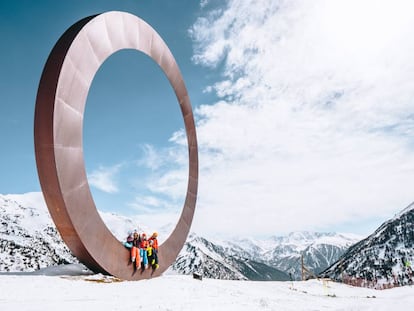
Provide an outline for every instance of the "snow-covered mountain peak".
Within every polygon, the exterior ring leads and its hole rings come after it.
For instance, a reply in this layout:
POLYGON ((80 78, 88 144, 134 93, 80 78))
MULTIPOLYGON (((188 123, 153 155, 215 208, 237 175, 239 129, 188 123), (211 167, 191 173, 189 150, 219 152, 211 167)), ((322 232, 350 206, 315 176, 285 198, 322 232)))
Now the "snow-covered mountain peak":
POLYGON ((414 202, 413 202, 410 204, 405 208, 394 216, 393 219, 389 220, 391 221, 395 220, 399 218, 403 215, 408 213, 413 210, 414 210, 414 202))
POLYGON ((353 244, 362 239, 363 237, 353 234, 326 232, 297 231, 299 232, 292 232, 284 236, 275 236, 270 239, 274 242, 272 243, 272 247, 279 245, 285 245, 285 246, 295 250, 295 252, 299 252, 304 250, 311 245, 325 244, 334 245, 340 247, 348 247, 353 244))
POLYGON ((414 261, 414 209, 412 204, 403 210, 392 219, 385 222, 372 234, 365 239, 350 247, 340 260, 323 272, 324 276, 354 285, 381 288, 385 288, 410 284, 414 284, 414 276, 412 268, 414 261))
POLYGON ((66 263, 77 262, 61 239, 55 227, 44 203, 43 196, 39 193, 30 193, 21 195, 0 195, 0 271, 31 271, 57 264, 66 263))
POLYGON ((41 230, 50 224, 51 218, 43 198, 42 193, 38 192, 30 192, 32 193, 20 194, 16 194, 0 195, 0 209, 3 218, 13 219, 14 222, 27 230, 28 232, 33 233, 41 230))
MULTIPOLYGON (((198 269, 205 271, 205 276, 217 278, 233 279, 278 280, 290 278, 283 271, 293 272, 293 277, 298 279, 298 259, 302 253, 306 252, 308 268, 314 268, 325 267, 330 264, 342 254, 349 240, 334 233, 294 232, 284 237, 257 238, 253 237, 238 237, 230 239, 209 240, 194 233, 190 234, 174 266, 175 270, 184 273, 191 273, 198 269)), ((53 223, 41 193, 29 193, 20 195, 0 195, 1 226, 0 235, 0 246, 3 250, 0 254, 0 269, 19 271, 52 265, 61 262, 77 262, 62 241, 53 223)), ((101 217, 109 229, 119 241, 124 241, 129 231, 136 230, 151 234, 153 229, 140 226, 141 222, 138 217, 127 217, 111 213, 98 211, 101 217)), ((159 231, 160 243, 170 235, 161 228, 155 230, 159 231)), ((166 226, 165 230, 170 230, 172 226, 166 226)))

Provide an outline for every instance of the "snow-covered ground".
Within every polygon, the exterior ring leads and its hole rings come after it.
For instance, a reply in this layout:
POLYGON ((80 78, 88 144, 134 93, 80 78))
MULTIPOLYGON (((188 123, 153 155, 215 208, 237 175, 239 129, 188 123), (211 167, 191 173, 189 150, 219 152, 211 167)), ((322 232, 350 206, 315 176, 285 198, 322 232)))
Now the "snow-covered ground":
POLYGON ((0 276, 0 310, 4 311, 9 310, 100 310, 172 310, 227 310, 261 310, 376 310, 410 310, 414 305, 414 287, 410 286, 380 291, 370 289, 353 287, 341 284, 314 280, 303 282, 273 282, 229 281, 208 279, 198 280, 194 279, 190 276, 176 275, 166 275, 153 279, 134 282, 130 281, 121 281, 100 275, 66 276, 22 275, 4 275, 0 276))

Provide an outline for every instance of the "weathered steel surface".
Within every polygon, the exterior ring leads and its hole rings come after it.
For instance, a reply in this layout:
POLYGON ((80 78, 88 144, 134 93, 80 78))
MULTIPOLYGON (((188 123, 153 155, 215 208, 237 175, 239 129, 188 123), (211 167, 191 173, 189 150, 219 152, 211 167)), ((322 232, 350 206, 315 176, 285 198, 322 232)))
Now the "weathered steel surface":
POLYGON ((50 54, 43 71, 39 86, 36 102, 34 132, 36 160, 41 187, 50 213, 64 241, 78 259, 94 271, 106 273, 127 280, 137 280, 160 275, 174 262, 186 239, 193 219, 196 201, 198 182, 198 151, 195 125, 190 100, 182 77, 175 59, 165 43, 152 27, 139 18, 128 13, 115 11, 93 16, 81 20, 69 28, 58 41, 50 54), (97 212, 90 190, 85 170, 82 140, 82 130, 84 110, 89 89, 95 74, 104 61, 111 55, 122 49, 135 49, 148 55, 161 67, 174 89, 183 117, 187 136, 189 156, 189 172, 187 192, 182 212, 176 227, 171 234, 159 248, 159 259, 160 267, 153 273, 149 270, 135 272, 129 261, 129 252, 113 235, 108 229, 97 212))

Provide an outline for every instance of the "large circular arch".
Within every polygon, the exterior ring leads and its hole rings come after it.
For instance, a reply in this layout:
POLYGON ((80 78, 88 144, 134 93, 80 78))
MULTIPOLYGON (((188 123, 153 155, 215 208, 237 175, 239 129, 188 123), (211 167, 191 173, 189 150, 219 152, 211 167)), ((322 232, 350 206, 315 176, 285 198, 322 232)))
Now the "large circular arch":
POLYGON ((50 213, 63 239, 75 256, 93 271, 109 274, 125 280, 137 280, 160 275, 174 262, 188 235, 195 209, 198 184, 198 154, 195 124, 190 101, 184 82, 177 64, 167 45, 151 26, 139 18, 129 13, 113 11, 82 19, 70 27, 57 42, 50 54, 43 71, 39 85, 36 101, 34 131, 36 162, 41 187, 50 213), (135 272, 129 262, 129 251, 114 237, 99 215, 90 191, 84 164, 82 137, 83 115, 89 88, 98 69, 109 56, 122 49, 135 49, 144 53, 153 59, 162 69, 174 90, 184 119, 189 155, 189 172, 186 198, 178 223, 171 234, 159 248, 159 269, 152 271, 148 270, 135 272))

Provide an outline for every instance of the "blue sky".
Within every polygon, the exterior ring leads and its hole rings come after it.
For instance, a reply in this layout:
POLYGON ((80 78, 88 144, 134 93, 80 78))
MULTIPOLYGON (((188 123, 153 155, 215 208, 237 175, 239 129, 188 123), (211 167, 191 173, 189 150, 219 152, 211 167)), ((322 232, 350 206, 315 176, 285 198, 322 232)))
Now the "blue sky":
MULTIPOLYGON (((0 194, 40 191, 35 164, 33 141, 33 119, 35 99, 42 68, 53 45, 68 27, 83 17, 111 10, 125 11, 141 17, 159 33, 173 53, 182 72, 193 106, 198 132, 200 168, 199 193, 193 229, 203 234, 237 235, 267 235, 299 230, 343 231, 367 234, 413 201, 414 152, 414 41, 411 34, 414 24, 414 5, 409 1, 355 1, 287 1, 262 0, 258 6, 256 1, 117 1, 1 1, 0 6, 0 32, 2 39, 0 66, 0 139, 2 146, 0 158, 0 194)), ((162 72, 149 58, 136 51, 124 50, 112 55, 98 71, 89 92, 84 121, 84 157, 90 185, 98 209, 129 215, 140 215, 146 221, 164 224, 178 218, 186 190, 188 163, 182 118, 172 90, 162 72)))
MULTIPOLYGON (((200 4, 196 1, 136 1, 2 1, 0 9, 1 33, 4 39, 1 62, 1 132, 4 149, 1 156, 2 177, 0 183, 0 193, 21 193, 40 190, 36 169, 33 148, 33 119, 36 93, 43 66, 53 45, 68 27, 83 17, 106 11, 119 10, 135 14, 151 24, 167 43, 174 55, 185 78, 187 87, 194 104, 213 96, 203 94, 202 89, 209 79, 208 75, 202 72, 203 68, 192 63, 192 41, 187 30, 200 14, 200 4)), ((160 68, 148 57, 138 51, 124 50, 112 55, 99 70, 90 89, 85 112, 84 135, 84 149, 85 163, 92 187, 94 198, 99 209, 130 215, 139 211, 129 206, 136 205, 134 197, 148 193, 145 186, 146 176, 155 170, 141 163, 146 155, 160 150, 169 143, 172 134, 184 127, 181 113, 172 89, 160 68)), ((175 213, 179 213, 186 189, 185 186, 169 208, 175 213)), ((163 168, 175 165, 164 162, 163 168)), ((158 192, 157 197, 162 198, 163 194, 158 192)))

